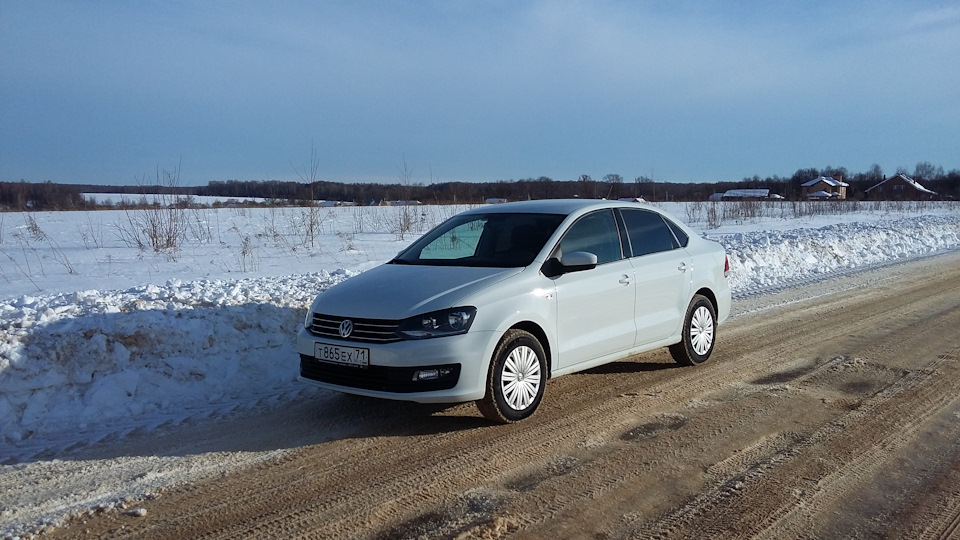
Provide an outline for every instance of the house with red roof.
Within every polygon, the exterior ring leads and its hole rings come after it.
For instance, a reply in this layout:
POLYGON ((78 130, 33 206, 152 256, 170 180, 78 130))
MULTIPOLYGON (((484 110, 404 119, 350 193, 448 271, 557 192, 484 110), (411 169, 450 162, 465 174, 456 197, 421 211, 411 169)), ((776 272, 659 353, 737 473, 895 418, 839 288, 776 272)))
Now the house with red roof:
POLYGON ((869 200, 930 200, 936 197, 937 193, 924 187, 918 182, 907 176, 901 173, 899 173, 867 189, 866 194, 869 200))

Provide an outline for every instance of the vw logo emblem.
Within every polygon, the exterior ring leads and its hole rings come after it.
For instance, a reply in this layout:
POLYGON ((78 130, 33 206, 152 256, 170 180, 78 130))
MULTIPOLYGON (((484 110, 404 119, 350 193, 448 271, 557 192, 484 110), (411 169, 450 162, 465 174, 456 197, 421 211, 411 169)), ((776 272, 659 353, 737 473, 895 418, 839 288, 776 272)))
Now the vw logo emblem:
POLYGON ((344 338, 349 337, 353 331, 354 327, 353 321, 349 319, 344 319, 341 323, 339 327, 339 335, 344 338))

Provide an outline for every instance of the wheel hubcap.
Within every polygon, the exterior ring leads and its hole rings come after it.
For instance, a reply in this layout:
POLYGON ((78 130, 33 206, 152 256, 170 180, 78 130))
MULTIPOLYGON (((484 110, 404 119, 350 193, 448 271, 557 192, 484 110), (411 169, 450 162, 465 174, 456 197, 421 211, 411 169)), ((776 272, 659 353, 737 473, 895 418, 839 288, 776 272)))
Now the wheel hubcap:
POLYGON ((537 397, 541 382, 541 372, 539 360, 536 354, 530 347, 522 346, 513 349, 505 361, 501 376, 501 389, 506 402, 512 409, 520 411, 529 407, 537 397))
POLYGON ((695 352, 699 355, 705 355, 710 349, 714 339, 714 321, 709 309, 703 306, 699 306, 695 311, 691 319, 690 334, 691 344, 695 352))

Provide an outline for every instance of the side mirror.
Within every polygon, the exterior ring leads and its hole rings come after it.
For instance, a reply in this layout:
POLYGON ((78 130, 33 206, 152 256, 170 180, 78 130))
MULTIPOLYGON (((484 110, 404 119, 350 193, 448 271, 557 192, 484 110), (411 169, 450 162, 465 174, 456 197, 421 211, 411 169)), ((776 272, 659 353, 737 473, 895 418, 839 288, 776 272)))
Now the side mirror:
POLYGON ((588 252, 580 251, 565 254, 558 260, 555 256, 546 261, 541 269, 544 275, 550 278, 558 277, 563 274, 593 269, 597 266, 598 262, 597 255, 588 252))
POLYGON ((598 259, 597 255, 589 252, 581 251, 575 251, 562 256, 560 263, 568 271, 572 271, 587 270, 596 267, 598 263, 598 259))

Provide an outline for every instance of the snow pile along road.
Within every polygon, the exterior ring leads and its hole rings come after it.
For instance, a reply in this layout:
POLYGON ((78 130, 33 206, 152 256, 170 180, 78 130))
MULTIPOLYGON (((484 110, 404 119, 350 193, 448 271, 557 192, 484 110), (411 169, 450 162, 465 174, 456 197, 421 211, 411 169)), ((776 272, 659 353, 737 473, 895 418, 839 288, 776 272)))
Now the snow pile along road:
POLYGON ((25 296, 0 302, 0 409, 1 463, 17 462, 38 455, 48 455, 74 444, 94 442, 106 436, 195 417, 207 417, 269 401, 288 399, 304 389, 295 383, 299 363, 293 338, 315 294, 349 277, 349 272, 340 272, 232 281, 169 282, 163 286, 151 285, 123 291, 90 291, 42 297, 25 296))
MULTIPOLYGON (((172 281, 120 291, 90 290, 76 293, 0 299, 0 463, 14 463, 55 455, 62 450, 140 429, 229 413, 234 410, 287 401, 304 392, 320 391, 297 384, 298 364, 294 336, 314 295, 353 274, 340 270, 306 275, 238 280, 172 281)), ((858 223, 774 232, 749 232, 716 236, 729 250, 734 294, 828 275, 834 271, 960 248, 960 216, 927 217, 876 223, 858 223)))
POLYGON ((757 231, 712 237, 724 245, 728 253, 731 266, 731 284, 734 294, 747 292, 755 289, 773 287, 799 280, 806 280, 841 270, 850 269, 919 256, 960 247, 960 216, 924 216, 912 219, 832 225, 816 229, 800 229, 784 231, 757 231))

